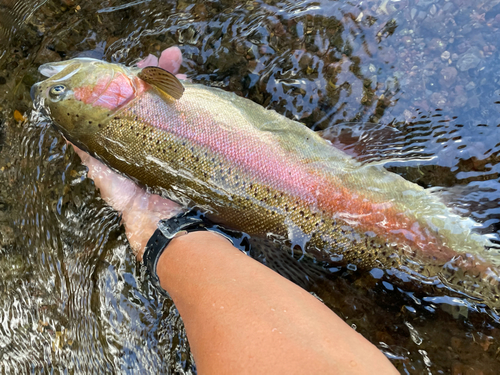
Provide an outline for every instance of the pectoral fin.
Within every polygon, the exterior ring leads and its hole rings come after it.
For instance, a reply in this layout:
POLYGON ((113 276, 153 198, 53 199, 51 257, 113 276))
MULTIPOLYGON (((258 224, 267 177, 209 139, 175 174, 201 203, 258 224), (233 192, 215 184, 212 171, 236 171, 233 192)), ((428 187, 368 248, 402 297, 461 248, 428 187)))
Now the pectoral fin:
POLYGON ((180 99, 184 92, 184 88, 181 82, 171 73, 161 68, 157 67, 150 67, 152 66, 144 68, 139 72, 137 76, 144 81, 153 86, 160 91, 165 94, 175 99, 180 99))

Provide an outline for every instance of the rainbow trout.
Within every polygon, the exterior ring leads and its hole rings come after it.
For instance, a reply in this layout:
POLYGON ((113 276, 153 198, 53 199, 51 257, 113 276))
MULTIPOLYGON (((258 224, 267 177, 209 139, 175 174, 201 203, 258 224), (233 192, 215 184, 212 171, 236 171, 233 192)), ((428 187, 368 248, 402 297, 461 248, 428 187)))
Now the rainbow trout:
POLYGON ((298 246, 323 260, 350 263, 362 268, 397 269, 412 273, 415 277, 436 278, 447 285, 495 308, 500 307, 498 271, 492 260, 483 260, 488 240, 472 231, 471 221, 455 215, 442 203, 422 188, 376 165, 362 165, 330 144, 305 126, 245 99, 219 89, 179 81, 171 74, 159 68, 149 67, 142 70, 90 59, 76 59, 41 66, 40 71, 49 78, 33 86, 32 93, 66 138, 113 168, 152 190, 186 206, 196 206, 210 213, 214 220, 254 236, 284 238, 292 247, 298 246))

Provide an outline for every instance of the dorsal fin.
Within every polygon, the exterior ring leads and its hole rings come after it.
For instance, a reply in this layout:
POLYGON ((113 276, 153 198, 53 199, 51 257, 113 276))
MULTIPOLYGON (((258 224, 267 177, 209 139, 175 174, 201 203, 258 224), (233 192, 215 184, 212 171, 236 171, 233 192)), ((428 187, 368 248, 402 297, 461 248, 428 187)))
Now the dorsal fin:
POLYGON ((184 88, 181 82, 171 73, 161 68, 157 67, 144 67, 137 75, 138 77, 149 84, 155 87, 163 93, 168 95, 176 99, 180 99, 184 92, 184 88))

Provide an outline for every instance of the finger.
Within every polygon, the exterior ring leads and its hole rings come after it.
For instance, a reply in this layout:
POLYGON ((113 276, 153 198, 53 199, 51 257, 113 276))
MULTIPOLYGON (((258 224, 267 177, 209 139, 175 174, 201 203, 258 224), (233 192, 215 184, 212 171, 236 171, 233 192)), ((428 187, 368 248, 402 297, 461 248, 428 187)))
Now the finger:
POLYGON ((143 68, 149 66, 158 66, 158 63, 159 61, 157 57, 151 54, 149 54, 146 58, 138 62, 137 65, 139 68, 143 68))
POLYGON ((177 74, 182 64, 182 53, 179 47, 175 46, 166 49, 163 51, 160 57, 158 66, 174 74, 177 74))
POLYGON ((73 145, 76 153, 80 156, 82 163, 88 167, 88 171, 87 176, 94 180, 95 185, 99 188, 101 196, 106 202, 116 210, 120 212, 124 211, 131 205, 134 198, 137 194, 141 194, 146 192, 141 192, 139 187, 132 181, 118 174, 102 163, 77 147, 73 145))

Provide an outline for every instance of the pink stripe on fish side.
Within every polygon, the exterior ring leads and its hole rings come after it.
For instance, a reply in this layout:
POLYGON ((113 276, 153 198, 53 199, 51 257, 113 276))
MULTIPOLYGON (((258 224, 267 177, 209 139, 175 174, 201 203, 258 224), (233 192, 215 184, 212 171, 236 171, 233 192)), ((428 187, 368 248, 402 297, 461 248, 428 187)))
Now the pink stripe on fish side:
POLYGON ((175 109, 169 108, 160 98, 149 97, 140 99, 147 102, 135 105, 125 110, 136 110, 141 119, 160 129, 167 131, 194 145, 208 148, 214 153, 227 160, 237 168, 255 177, 255 183, 270 187, 277 191, 281 191, 297 199, 297 206, 302 205, 316 208, 333 218, 338 218, 343 221, 356 223, 365 231, 372 231, 381 237, 400 244, 408 244, 412 249, 419 248, 422 254, 446 262, 457 254, 447 247, 442 245, 441 240, 408 216, 394 208, 390 202, 379 203, 370 201, 359 191, 353 192, 344 187, 341 179, 332 174, 326 176, 316 169, 307 165, 298 155, 284 150, 274 134, 264 132, 235 119, 233 126, 224 126, 211 111, 207 111, 203 106, 183 100, 175 101, 175 109), (148 108, 147 112, 141 108, 148 108))
POLYGON ((115 73, 114 77, 105 76, 101 77, 94 86, 85 86, 74 88, 74 97, 86 104, 90 104, 95 107, 98 106, 110 109, 116 109, 126 104, 137 96, 151 87, 137 77, 130 78, 121 73, 115 73))

